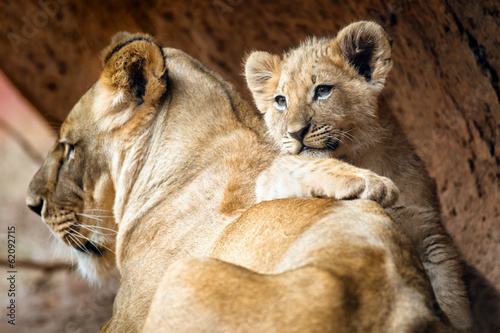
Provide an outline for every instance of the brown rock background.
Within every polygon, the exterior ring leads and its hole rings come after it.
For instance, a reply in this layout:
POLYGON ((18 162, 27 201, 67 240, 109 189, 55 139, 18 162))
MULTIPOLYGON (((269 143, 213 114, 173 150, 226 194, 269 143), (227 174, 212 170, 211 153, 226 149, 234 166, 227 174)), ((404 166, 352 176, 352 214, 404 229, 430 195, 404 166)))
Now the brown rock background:
MULTIPOLYGON (((22 1, 3 0, 0 4, 0 67, 21 92, 50 123, 59 124, 77 100, 98 77, 100 66, 99 54, 117 30, 144 31, 156 36, 163 45, 179 48, 189 53, 234 83, 249 97, 242 74, 242 59, 249 50, 258 49, 279 53, 284 49, 295 45, 309 35, 333 35, 341 27, 357 19, 375 20, 384 26, 394 41, 394 66, 385 94, 437 183, 445 222, 470 264, 475 266, 496 288, 500 290, 500 89, 498 72, 500 68, 500 0, 469 1, 465 0, 430 1, 402 0, 314 1, 282 0, 270 2, 243 0, 176 1, 60 0, 22 1)), ((476 332, 495 331, 481 327, 476 332)), ((492 299, 493 304, 499 307, 498 300, 492 299)))

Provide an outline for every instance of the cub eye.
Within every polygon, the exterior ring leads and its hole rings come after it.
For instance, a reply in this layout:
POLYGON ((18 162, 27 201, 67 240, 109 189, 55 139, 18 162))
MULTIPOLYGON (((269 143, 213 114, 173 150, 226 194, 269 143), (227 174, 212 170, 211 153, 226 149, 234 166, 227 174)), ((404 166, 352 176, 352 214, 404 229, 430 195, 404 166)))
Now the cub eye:
POLYGON ((320 85, 316 87, 314 99, 321 98, 325 98, 329 96, 333 90, 333 85, 320 85))
POLYGON ((280 95, 275 97, 276 105, 278 109, 282 109, 286 108, 286 99, 285 97, 280 95))

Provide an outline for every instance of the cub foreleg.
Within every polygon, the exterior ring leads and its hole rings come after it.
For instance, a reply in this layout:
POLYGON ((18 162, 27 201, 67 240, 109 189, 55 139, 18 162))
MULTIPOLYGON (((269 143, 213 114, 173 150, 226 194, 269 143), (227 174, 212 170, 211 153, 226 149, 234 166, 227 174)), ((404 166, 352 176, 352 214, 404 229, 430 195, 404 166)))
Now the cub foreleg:
POLYGON ((461 254, 451 238, 442 225, 438 211, 417 206, 387 208, 387 211, 392 218, 404 228, 416 248, 430 280, 439 305, 454 327, 464 330, 469 329, 472 323, 470 307, 465 284, 463 280, 464 270, 464 262, 461 254))
POLYGON ((326 197, 340 200, 357 198, 374 200, 384 207, 392 205, 397 199, 399 191, 395 184, 389 179, 368 170, 355 167, 339 160, 302 156, 282 155, 277 158, 270 167, 260 175, 257 181, 256 194, 258 202, 282 198, 305 197, 326 197))

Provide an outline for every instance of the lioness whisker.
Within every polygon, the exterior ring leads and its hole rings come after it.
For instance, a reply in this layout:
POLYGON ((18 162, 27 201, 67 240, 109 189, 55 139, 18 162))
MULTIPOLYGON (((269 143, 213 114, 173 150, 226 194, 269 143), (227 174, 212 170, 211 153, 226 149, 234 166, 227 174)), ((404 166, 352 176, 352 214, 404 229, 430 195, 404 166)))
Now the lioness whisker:
POLYGON ((46 226, 50 228, 49 229, 51 232, 43 241, 45 242, 51 238, 53 235, 56 240, 57 240, 57 236, 56 238, 55 236, 52 232, 52 230, 48 225, 46 226))
POLYGON ((81 225, 77 225, 80 227, 92 232, 93 233, 99 235, 105 236, 110 235, 114 235, 109 233, 104 233, 94 230, 91 229, 86 227, 87 226, 81 225))
MULTIPOLYGON (((60 253, 62 246, 61 248, 62 242, 58 241, 56 241, 56 248, 52 255, 51 259, 51 263, 53 262, 55 257, 59 255, 59 251, 60 253)), ((54 236, 51 232, 47 238, 48 239, 52 236, 54 236)), ((58 239, 54 237, 56 240, 58 239)))
POLYGON ((103 215, 87 214, 80 213, 76 213, 74 214, 88 217, 107 218, 114 218, 114 215, 103 215))
MULTIPOLYGON (((96 248, 101 255, 102 255, 102 253, 99 249, 97 245, 101 245, 102 246, 101 244, 97 244, 95 243, 90 239, 79 232, 75 230, 70 228, 70 229, 74 234, 75 235, 79 236, 86 240, 96 248)), ((85 250, 85 252, 89 253, 90 255, 90 252, 85 245, 84 243, 82 246, 85 250)))
POLYGON ((113 253, 116 253, 110 249, 103 244, 94 240, 94 241, 85 236, 79 232, 73 229, 70 229, 74 234, 79 236, 88 241, 97 248, 100 253, 99 246, 103 247, 104 248, 113 253))
POLYGON ((71 256, 71 265, 74 265, 74 256, 73 251, 69 251, 71 256))
MULTIPOLYGON (((58 236, 52 228, 47 224, 46 224, 52 236, 57 240, 59 240, 59 237, 58 236)), ((49 237, 50 239, 50 236, 49 237)))
MULTIPOLYGON (((102 226, 92 225, 85 225, 88 227, 92 228, 96 228, 105 230, 115 232, 113 233, 117 233, 117 231, 113 229, 107 228, 102 226)), ((80 225, 80 223, 77 223, 77 225, 80 225)))
POLYGON ((100 218, 96 217, 92 215, 78 213, 74 213, 76 214, 74 215, 81 216, 97 220, 101 222, 104 222, 104 220, 100 218))
POLYGON ((75 244, 79 246, 80 250, 81 249, 85 252, 90 255, 90 252, 88 250, 80 240, 72 234, 72 232, 71 230, 68 234, 68 237, 75 242, 75 244))
MULTIPOLYGON (((92 227, 96 227, 97 226, 93 226, 78 224, 75 225, 78 226, 88 230, 94 233, 102 235, 113 235, 117 233, 117 232, 111 229, 105 228, 101 228, 108 231, 112 231, 114 233, 106 233, 92 229, 92 227)), ((98 226, 97 228, 99 228, 98 226)))

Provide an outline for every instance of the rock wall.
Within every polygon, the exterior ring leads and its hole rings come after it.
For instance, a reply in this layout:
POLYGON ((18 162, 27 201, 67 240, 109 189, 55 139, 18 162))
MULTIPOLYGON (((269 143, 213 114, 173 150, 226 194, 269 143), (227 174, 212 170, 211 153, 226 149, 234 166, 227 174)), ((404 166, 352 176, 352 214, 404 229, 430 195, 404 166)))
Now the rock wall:
POLYGON ((242 59, 249 50, 258 49, 279 53, 284 49, 295 45, 309 35, 332 35, 341 27, 357 19, 375 20, 384 26, 394 41, 394 68, 389 78, 386 96, 437 183, 445 222, 470 264, 474 265, 496 288, 500 290, 500 89, 498 72, 500 68, 500 4, 496 1, 438 0, 420 1, 413 0, 303 1, 296 0, 278 1, 219 0, 189 2, 180 0, 160 1, 43 0, 39 2, 5 0, 0 5, 0 67, 49 122, 58 124, 88 87, 97 79, 100 68, 100 53, 115 32, 121 30, 148 32, 157 37, 163 45, 179 48, 189 53, 237 85, 249 97, 242 75, 242 59))

